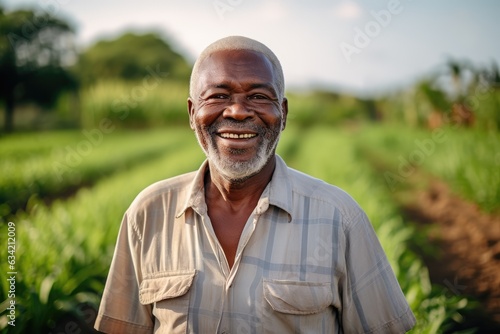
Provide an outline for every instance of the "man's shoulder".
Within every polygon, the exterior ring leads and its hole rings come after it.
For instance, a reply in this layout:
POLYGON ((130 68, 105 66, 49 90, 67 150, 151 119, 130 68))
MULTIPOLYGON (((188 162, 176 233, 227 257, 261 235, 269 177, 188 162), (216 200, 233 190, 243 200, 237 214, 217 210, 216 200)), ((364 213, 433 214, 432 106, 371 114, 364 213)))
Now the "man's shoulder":
POLYGON ((326 205, 329 205, 340 208, 342 211, 360 208, 358 204, 351 195, 341 188, 337 186, 315 177, 289 167, 288 170, 292 186, 292 190, 296 195, 307 197, 312 200, 322 202, 326 205))
POLYGON ((172 196, 176 197, 180 194, 186 192, 190 189, 192 182, 196 175, 196 171, 183 174, 162 180, 156 182, 150 185, 145 188, 139 193, 131 204, 131 208, 146 205, 159 199, 162 199, 166 196, 172 196))

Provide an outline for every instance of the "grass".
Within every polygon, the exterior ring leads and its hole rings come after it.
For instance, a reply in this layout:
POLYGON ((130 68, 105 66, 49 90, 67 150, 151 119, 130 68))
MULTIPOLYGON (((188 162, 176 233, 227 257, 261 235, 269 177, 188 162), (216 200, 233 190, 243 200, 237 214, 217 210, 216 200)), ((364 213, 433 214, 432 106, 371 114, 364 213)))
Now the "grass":
POLYGON ((29 201, 37 198, 52 199, 66 195, 81 185, 89 185, 101 178, 121 170, 131 168, 136 165, 158 157, 166 151, 171 150, 180 142, 183 132, 174 128, 143 131, 130 131, 126 132, 114 130, 104 132, 97 128, 89 130, 26 134, 18 134, 0 139, 0 153, 2 157, 0 164, 0 175, 9 175, 0 179, 0 215, 6 216, 24 208, 29 201))

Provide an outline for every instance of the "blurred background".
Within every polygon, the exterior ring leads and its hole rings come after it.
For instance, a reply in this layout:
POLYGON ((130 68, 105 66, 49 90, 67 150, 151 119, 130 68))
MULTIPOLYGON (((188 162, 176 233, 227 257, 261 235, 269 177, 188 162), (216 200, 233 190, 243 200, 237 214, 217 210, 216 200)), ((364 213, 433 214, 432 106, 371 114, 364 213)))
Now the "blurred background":
POLYGON ((259 40, 271 48, 282 62, 290 108, 288 124, 277 151, 289 165, 347 190, 368 213, 419 323, 413 333, 495 333, 500 331, 500 47, 498 41, 500 4, 496 1, 366 1, 256 1, 234 0, 146 1, 0 0, 0 201, 1 253, 0 329, 6 333, 90 333, 110 263, 121 217, 137 193, 150 183, 198 168, 204 158, 188 125, 186 103, 190 70, 198 54, 212 41, 230 35, 242 35, 259 40), (15 271, 15 292, 8 280, 15 271), (15 252, 7 246, 15 242, 15 252))

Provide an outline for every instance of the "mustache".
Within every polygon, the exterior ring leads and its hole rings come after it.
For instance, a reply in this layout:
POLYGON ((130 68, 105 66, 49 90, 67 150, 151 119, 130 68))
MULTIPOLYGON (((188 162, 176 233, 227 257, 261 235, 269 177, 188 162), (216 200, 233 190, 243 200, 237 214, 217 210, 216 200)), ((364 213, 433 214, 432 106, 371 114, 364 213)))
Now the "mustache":
POLYGON ((239 130, 250 130, 261 135, 266 133, 265 127, 257 125, 251 121, 239 121, 228 119, 224 119, 210 125, 207 129, 210 134, 214 134, 218 133, 221 128, 225 127, 234 129, 239 130))

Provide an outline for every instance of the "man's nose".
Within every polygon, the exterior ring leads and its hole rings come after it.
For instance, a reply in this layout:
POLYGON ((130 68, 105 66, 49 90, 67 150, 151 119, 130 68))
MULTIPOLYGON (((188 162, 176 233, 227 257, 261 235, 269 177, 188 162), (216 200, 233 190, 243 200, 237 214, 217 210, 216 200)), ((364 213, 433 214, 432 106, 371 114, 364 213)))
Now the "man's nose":
POLYGON ((254 111, 251 105, 248 100, 245 96, 232 96, 227 106, 224 111, 223 116, 227 118, 232 118, 236 120, 244 120, 248 118, 252 118, 254 115, 254 111))

